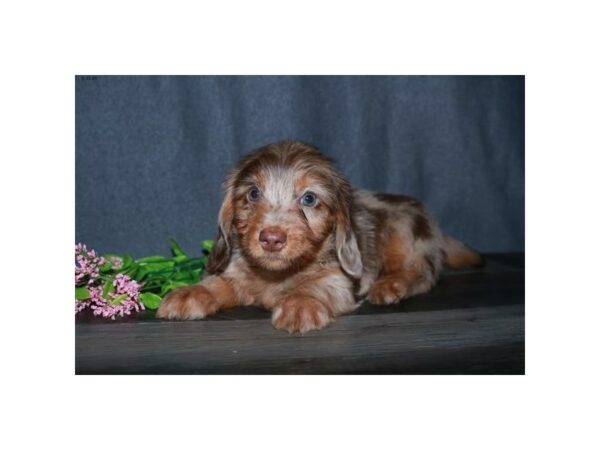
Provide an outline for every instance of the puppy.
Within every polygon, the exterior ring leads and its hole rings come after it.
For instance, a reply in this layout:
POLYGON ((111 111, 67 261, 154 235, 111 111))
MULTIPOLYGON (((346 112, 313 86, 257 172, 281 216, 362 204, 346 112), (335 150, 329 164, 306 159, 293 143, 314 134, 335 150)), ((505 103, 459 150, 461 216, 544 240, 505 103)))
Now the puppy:
POLYGON ((356 296, 364 296, 373 304, 388 305, 431 290, 444 266, 462 268, 482 265, 481 255, 459 241, 443 235, 420 202, 408 196, 351 190, 349 183, 334 167, 331 160, 312 146, 301 142, 286 141, 267 145, 248 154, 229 174, 225 183, 225 197, 219 213, 218 234, 206 268, 207 275, 200 284, 176 289, 164 299, 157 313, 157 318, 194 320, 201 319, 222 309, 242 305, 253 305, 271 310, 273 327, 293 333, 303 333, 325 327, 339 315, 349 313, 357 308, 356 296))

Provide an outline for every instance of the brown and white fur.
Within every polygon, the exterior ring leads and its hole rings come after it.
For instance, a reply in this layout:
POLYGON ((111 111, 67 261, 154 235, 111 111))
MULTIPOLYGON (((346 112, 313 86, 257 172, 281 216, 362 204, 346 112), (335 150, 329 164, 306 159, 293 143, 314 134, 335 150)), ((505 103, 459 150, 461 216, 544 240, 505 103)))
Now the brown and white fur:
POLYGON ((310 145, 292 140, 267 145, 250 153, 229 174, 225 183, 225 197, 220 211, 218 236, 208 261, 206 278, 199 284, 175 290, 163 300, 156 317, 167 319, 201 319, 222 309, 242 305, 259 306, 272 311, 272 322, 275 328, 301 333, 325 327, 339 315, 352 312, 358 305, 356 297, 365 296, 372 304, 385 305, 396 303, 408 297, 430 291, 444 266, 459 268, 482 265, 481 255, 459 241, 443 235, 422 204, 409 196, 351 190, 349 183, 334 167, 331 160, 310 145))

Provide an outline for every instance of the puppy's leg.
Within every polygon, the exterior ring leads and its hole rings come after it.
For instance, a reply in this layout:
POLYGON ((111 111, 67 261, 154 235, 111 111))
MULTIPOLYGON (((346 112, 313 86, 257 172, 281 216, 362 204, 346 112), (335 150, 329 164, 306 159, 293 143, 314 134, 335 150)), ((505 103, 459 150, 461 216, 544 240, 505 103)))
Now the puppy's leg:
POLYGON ((239 301, 234 288, 230 281, 220 276, 210 276, 203 280, 201 284, 179 288, 167 295, 158 310, 156 316, 158 318, 167 319, 190 320, 201 319, 216 312, 221 309, 232 307, 239 305, 239 301))
POLYGON ((339 270, 333 269, 324 269, 310 276, 301 277, 293 288, 288 290, 289 294, 283 296, 273 307, 272 322, 275 328, 287 331, 291 333, 299 333, 303 334, 309 331, 323 328, 333 321, 336 316, 353 311, 358 305, 355 301, 350 280, 339 270))
POLYGON ((368 294, 368 299, 372 304, 385 305, 397 303, 403 299, 408 297, 429 291, 433 286, 433 282, 429 282, 423 275, 414 272, 409 274, 405 271, 399 271, 390 273, 381 277, 375 281, 368 294))
POLYGON ((392 231, 387 240, 380 277, 372 284, 367 296, 368 300, 373 304, 384 305, 396 303, 408 297, 429 291, 434 286, 441 261, 441 253, 432 246, 403 240, 396 231, 392 231))

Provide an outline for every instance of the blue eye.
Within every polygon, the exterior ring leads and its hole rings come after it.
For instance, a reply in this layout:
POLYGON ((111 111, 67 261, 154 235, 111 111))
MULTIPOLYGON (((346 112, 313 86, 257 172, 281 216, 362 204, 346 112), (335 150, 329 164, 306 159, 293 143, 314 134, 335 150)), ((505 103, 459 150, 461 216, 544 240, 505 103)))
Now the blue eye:
POLYGON ((307 192, 301 197, 300 202, 303 206, 311 207, 316 205, 317 198, 315 194, 311 192, 307 192))
POLYGON ((259 200, 260 198, 260 191, 258 188, 254 187, 248 192, 247 196, 249 200, 255 202, 259 200))

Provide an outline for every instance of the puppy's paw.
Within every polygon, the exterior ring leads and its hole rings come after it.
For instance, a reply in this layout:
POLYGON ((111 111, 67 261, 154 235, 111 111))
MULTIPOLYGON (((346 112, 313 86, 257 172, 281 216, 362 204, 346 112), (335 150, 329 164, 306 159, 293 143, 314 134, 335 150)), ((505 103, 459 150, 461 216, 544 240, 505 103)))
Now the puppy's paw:
POLYGON ((332 322, 333 318, 330 312, 324 304, 317 300, 310 297, 291 297, 284 300, 273 309, 272 319, 272 323, 275 328, 293 333, 298 333, 303 334, 309 331, 320 329, 332 322))
POLYGON ((369 291, 367 297, 371 303, 379 305, 387 305, 397 303, 408 296, 408 287, 406 281, 400 277, 396 276, 386 276, 375 281, 375 282, 369 291))
POLYGON ((202 285, 196 285, 176 289, 169 294, 165 298, 162 302, 155 317, 163 319, 188 320, 202 319, 208 315, 213 314, 219 309, 219 304, 215 297, 202 285))

